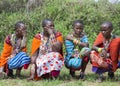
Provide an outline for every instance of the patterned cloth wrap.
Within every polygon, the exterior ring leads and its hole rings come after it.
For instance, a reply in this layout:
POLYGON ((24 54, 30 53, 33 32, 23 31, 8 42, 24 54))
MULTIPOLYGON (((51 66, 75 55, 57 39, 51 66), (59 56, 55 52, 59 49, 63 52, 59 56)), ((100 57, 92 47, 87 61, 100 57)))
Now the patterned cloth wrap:
POLYGON ((30 62, 30 57, 27 56, 25 52, 21 52, 19 53, 14 57, 10 59, 9 58, 8 65, 9 69, 16 69, 22 67, 26 64, 29 64, 30 62))
POLYGON ((96 66, 101 68, 105 68, 104 69, 109 67, 109 65, 112 65, 112 62, 110 58, 105 58, 100 56, 99 53, 98 53, 95 51, 91 51, 90 57, 93 64, 96 63, 96 66))
MULTIPOLYGON (((83 55, 86 50, 90 50, 91 49, 87 48, 86 47, 81 49, 80 53, 79 57, 75 57, 72 58, 72 56, 74 53, 74 47, 75 47, 73 42, 68 40, 65 41, 66 51, 67 53, 65 57, 65 63, 66 67, 71 68, 77 69, 80 68, 82 63, 83 57, 80 57, 82 55, 83 55)), ((88 41, 87 36, 83 36, 80 40, 80 42, 82 42, 87 43, 88 41)))
POLYGON ((62 55, 57 52, 51 52, 49 53, 48 53, 44 55, 40 55, 36 60, 37 70, 37 74, 39 77, 43 75, 51 72, 57 70, 55 71, 60 71, 62 68, 64 64, 63 65, 64 62, 58 58, 62 57, 60 56, 62 55))

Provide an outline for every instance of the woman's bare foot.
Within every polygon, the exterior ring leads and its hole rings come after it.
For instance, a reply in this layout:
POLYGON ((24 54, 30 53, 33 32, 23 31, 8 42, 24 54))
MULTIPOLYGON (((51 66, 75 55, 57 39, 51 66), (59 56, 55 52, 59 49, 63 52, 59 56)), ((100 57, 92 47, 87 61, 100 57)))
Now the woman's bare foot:
POLYGON ((27 82, 28 81, 34 80, 34 77, 30 76, 32 77, 27 78, 27 82))

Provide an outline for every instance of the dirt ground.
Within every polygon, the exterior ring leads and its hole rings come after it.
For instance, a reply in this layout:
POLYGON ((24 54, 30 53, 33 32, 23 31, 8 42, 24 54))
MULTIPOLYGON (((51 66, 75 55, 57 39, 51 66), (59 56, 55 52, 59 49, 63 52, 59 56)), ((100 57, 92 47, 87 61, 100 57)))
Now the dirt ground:
POLYGON ((88 64, 85 71, 86 74, 90 73, 94 73, 92 71, 92 67, 91 63, 88 63, 88 64))

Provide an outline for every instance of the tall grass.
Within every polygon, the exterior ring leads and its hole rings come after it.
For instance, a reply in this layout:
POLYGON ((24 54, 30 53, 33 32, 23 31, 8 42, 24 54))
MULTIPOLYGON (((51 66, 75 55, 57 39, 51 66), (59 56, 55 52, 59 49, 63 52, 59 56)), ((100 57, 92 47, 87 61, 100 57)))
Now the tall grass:
POLYGON ((42 20, 46 18, 50 18, 54 20, 56 29, 59 29, 63 34, 65 37, 68 32, 72 30, 72 21, 76 20, 74 19, 79 19, 83 20, 84 24, 85 28, 84 26, 85 31, 89 38, 91 44, 92 44, 96 36, 99 31, 100 25, 103 21, 111 21, 113 24, 115 29, 114 32, 114 34, 115 32, 118 36, 120 32, 119 28, 120 24, 119 20, 120 16, 120 4, 112 4, 108 2, 104 2, 107 0, 99 0, 99 2, 97 3, 93 1, 95 0, 62 0, 64 1, 58 0, 46 0, 43 4, 42 6, 35 8, 37 9, 32 10, 28 13, 26 12, 25 3, 26 2, 25 0, 21 0, 21 2, 20 2, 16 0, 8 0, 9 4, 10 2, 10 7, 8 7, 12 9, 2 9, 2 11, 0 14, 0 20, 2 20, 0 23, 0 40, 4 40, 4 37, 8 34, 13 32, 14 25, 17 21, 21 20, 25 21, 28 27, 28 39, 31 39, 35 33, 42 30, 41 25, 42 20), (17 10, 13 11, 11 11, 15 9, 13 9, 11 4, 15 5, 19 3, 19 7, 16 7, 17 10), (21 4, 22 3, 24 4, 21 4))

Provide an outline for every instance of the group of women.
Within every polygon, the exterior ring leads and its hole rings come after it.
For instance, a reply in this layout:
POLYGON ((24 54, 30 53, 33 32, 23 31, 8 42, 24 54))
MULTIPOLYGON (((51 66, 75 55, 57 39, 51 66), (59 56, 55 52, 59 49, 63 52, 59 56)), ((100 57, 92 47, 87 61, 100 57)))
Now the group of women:
POLYGON ((111 22, 103 22, 100 27, 100 32, 97 37, 94 43, 92 48, 89 48, 89 44, 87 35, 84 32, 84 27, 83 22, 79 20, 75 20, 73 23, 72 28, 73 26, 73 31, 71 32, 63 39, 62 33, 54 29, 54 22, 50 19, 46 19, 42 21, 42 24, 43 32, 37 33, 34 37, 32 42, 30 55, 26 55, 26 46, 27 42, 26 35, 26 26, 24 22, 20 21, 15 24, 15 33, 7 36, 4 41, 4 45, 0 58, 0 77, 4 72, 6 73, 8 77, 14 77, 13 73, 13 69, 16 69, 16 74, 15 76, 19 77, 20 75, 21 69, 23 68, 27 69, 29 65, 30 67, 30 77, 26 80, 38 80, 44 78, 49 78, 53 77, 55 78, 59 76, 60 72, 60 71, 64 65, 69 69, 69 72, 72 77, 75 77, 75 71, 80 70, 81 70, 79 77, 79 79, 84 79, 85 74, 85 70, 88 63, 90 61, 92 65, 92 71, 99 75, 98 80, 101 82, 103 79, 103 73, 108 71, 108 75, 110 78, 114 78, 114 73, 120 66, 120 37, 115 36, 117 35, 112 34, 113 28, 113 26, 111 22), (66 54, 63 53, 63 44, 65 44, 66 54))

